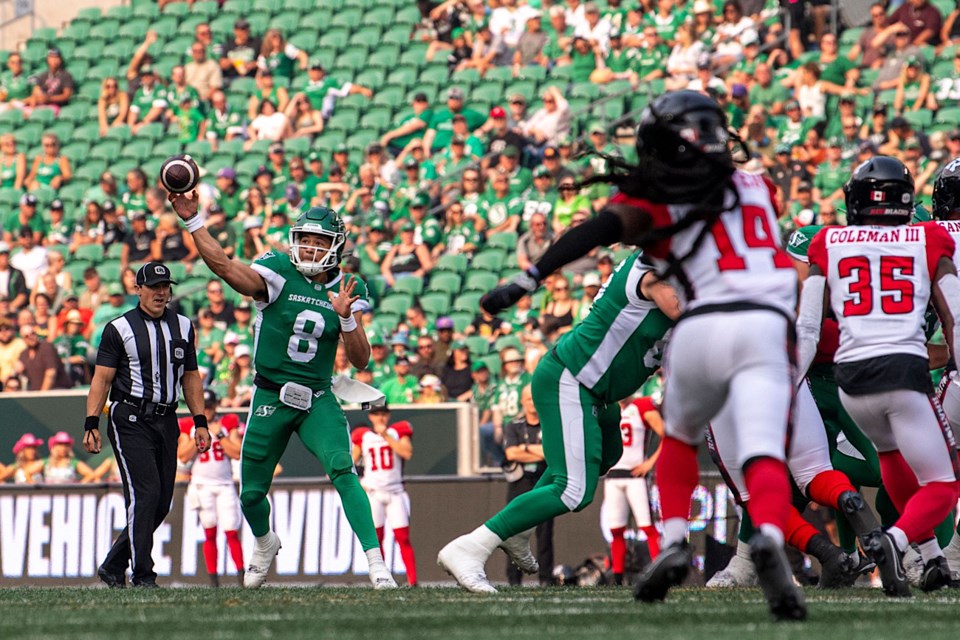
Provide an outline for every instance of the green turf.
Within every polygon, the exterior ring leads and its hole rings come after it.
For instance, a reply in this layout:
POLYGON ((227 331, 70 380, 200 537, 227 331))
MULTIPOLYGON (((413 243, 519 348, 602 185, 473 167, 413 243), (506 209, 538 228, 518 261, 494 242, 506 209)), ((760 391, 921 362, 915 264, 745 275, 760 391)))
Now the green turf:
POLYGON ((267 588, 253 593, 233 588, 216 591, 204 589, 174 589, 154 591, 111 591, 103 589, 0 589, 0 639, 69 638, 73 640, 120 638, 179 640, 190 638, 277 638, 390 639, 394 638, 483 639, 620 638, 740 640, 778 638, 828 640, 833 638, 908 639, 956 638, 960 625, 957 613, 960 592, 952 591, 929 595, 917 593, 912 600, 889 601, 877 590, 850 590, 827 595, 807 590, 810 615, 807 623, 772 624, 757 590, 729 591, 677 590, 664 605, 635 604, 626 588, 503 589, 493 597, 477 596, 450 588, 403 589, 393 592, 377 592, 363 588, 267 588))

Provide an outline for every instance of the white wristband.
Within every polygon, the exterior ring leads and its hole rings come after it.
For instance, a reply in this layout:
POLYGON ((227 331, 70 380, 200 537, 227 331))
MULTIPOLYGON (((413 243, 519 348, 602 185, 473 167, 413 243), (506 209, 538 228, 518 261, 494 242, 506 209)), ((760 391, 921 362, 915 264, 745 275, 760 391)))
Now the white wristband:
POLYGON ((339 319, 342 332, 348 333, 353 331, 358 328, 358 324, 354 316, 352 314, 345 318, 340 315, 339 319))
POLYGON ((191 234, 195 232, 204 226, 203 218, 198 214, 193 215, 195 216, 183 221, 186 228, 191 234))

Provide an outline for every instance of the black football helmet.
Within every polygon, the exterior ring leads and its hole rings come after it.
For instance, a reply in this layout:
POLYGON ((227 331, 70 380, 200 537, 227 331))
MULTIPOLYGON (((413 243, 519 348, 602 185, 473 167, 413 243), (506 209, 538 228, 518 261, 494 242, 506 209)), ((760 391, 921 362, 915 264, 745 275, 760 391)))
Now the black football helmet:
POLYGON ((879 222, 898 224, 906 224, 910 222, 914 208, 914 179, 900 160, 887 156, 875 156, 858 166, 844 187, 844 191, 848 224, 855 225, 875 224, 879 222))
POLYGON ((714 100, 698 92, 685 90, 667 93, 655 99, 642 113, 637 129, 636 145, 641 172, 651 183, 652 188, 660 198, 671 203, 700 202, 705 194, 715 192, 719 181, 725 181, 735 170, 729 146, 730 137, 725 113, 714 100))
POLYGON ((949 219, 950 215, 960 213, 960 158, 955 158, 942 169, 935 180, 933 191, 932 212, 935 219, 942 220, 949 219))

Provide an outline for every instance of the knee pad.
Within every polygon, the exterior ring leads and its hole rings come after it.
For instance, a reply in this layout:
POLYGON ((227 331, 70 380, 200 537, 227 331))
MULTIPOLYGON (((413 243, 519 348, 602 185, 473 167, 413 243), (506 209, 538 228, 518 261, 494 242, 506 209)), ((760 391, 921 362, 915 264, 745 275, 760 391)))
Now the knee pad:
POLYGON ((239 497, 242 508, 247 509, 255 506, 267 497, 263 490, 243 489, 239 497))
POLYGON ((329 467, 327 471, 328 476, 333 480, 345 474, 354 474, 354 465, 352 457, 349 452, 337 452, 330 456, 329 461, 329 467))

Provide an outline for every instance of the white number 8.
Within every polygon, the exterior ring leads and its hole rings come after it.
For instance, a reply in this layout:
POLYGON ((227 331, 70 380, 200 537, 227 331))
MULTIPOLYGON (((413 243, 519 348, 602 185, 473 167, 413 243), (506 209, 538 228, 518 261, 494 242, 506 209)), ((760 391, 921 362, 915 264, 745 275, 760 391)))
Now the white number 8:
POLYGON ((324 332, 325 322, 321 313, 311 310, 304 310, 297 315, 293 327, 293 333, 288 342, 287 355, 293 362, 308 363, 315 357, 318 349, 318 340, 324 332), (311 331, 306 331, 307 322, 313 324, 311 331), (306 351, 301 350, 301 343, 306 343, 306 351))

